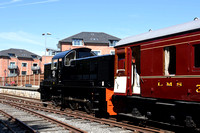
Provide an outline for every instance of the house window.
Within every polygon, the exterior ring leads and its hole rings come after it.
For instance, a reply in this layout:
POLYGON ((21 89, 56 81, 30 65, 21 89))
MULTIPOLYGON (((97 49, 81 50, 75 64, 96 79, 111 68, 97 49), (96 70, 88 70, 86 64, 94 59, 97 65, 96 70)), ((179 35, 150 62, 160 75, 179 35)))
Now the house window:
POLYGON ((10 77, 17 76, 17 72, 16 74, 15 70, 10 70, 10 74, 9 75, 10 77))
POLYGON ((11 57, 15 57, 15 54, 13 53, 9 53, 7 54, 11 57))
POLYGON ((115 51, 113 50, 111 50, 110 53, 111 55, 115 55, 115 51))
POLYGON ((22 75, 26 75, 26 71, 22 71, 21 73, 22 75))
POLYGON ((73 39, 72 41, 72 45, 75 46, 83 46, 83 40, 79 39, 73 39))
POLYGON ((36 63, 34 63, 33 66, 36 67, 39 65, 36 63))
POLYGON ((93 50, 91 51, 97 55, 101 55, 101 51, 97 50, 93 50))
POLYGON ((198 45, 194 45, 194 66, 196 67, 200 67, 200 44, 196 44, 198 45))
POLYGON ((10 74, 14 74, 16 72, 14 70, 10 70, 10 74))
POLYGON ((109 43, 109 47, 114 47, 118 41, 114 40, 110 40, 109 43))
POLYGON ((15 66, 15 62, 10 62, 10 66, 13 67, 15 66))
POLYGON ((22 67, 27 67, 27 63, 22 63, 22 67))
POLYGON ((36 71, 33 71, 33 74, 38 74, 40 72, 36 71))
POLYGON ((165 75, 175 75, 176 71, 176 47, 174 46, 170 46, 168 47, 164 47, 164 53, 165 57, 164 64, 164 71, 165 75))

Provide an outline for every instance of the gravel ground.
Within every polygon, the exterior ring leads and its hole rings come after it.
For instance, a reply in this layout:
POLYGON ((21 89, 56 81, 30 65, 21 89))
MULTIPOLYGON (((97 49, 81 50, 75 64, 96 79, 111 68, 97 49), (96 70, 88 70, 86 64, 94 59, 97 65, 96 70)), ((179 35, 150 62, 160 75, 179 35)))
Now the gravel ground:
MULTIPOLYGON (((101 124, 96 122, 92 122, 88 120, 79 119, 72 117, 70 117, 62 115, 50 113, 41 111, 37 111, 37 112, 48 116, 63 122, 71 125, 81 129, 88 132, 89 133, 131 133, 132 131, 116 127, 110 127, 109 125, 101 124)), ((35 109, 34 111, 36 111, 35 109)))

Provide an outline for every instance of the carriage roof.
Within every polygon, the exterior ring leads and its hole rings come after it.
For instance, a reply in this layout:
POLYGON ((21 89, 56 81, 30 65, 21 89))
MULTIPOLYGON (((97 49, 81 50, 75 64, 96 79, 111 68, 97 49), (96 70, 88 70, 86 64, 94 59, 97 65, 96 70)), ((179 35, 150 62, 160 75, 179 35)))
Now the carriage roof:
POLYGON ((186 23, 173 26, 166 28, 161 29, 153 31, 149 31, 149 32, 133 36, 128 37, 121 40, 116 44, 116 47, 121 46, 132 43, 134 43, 147 40, 156 38, 166 36, 180 33, 193 30, 200 29, 200 20, 196 20, 186 23))

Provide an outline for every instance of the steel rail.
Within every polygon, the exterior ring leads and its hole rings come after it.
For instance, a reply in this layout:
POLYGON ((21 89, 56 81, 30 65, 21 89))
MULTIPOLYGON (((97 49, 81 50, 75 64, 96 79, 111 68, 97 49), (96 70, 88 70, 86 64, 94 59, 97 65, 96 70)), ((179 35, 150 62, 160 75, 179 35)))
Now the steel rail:
POLYGON ((15 118, 7 113, 1 110, 0 109, 0 113, 4 115, 5 117, 9 118, 9 120, 16 122, 16 123, 24 128, 25 128, 26 132, 35 133, 39 133, 37 131, 32 128, 21 121, 19 119, 15 118))
POLYGON ((16 103, 12 103, 5 101, 1 101, 4 103, 6 103, 15 107, 22 110, 30 113, 34 115, 44 119, 60 126, 68 130, 73 133, 87 133, 87 132, 75 127, 65 123, 57 120, 55 119, 44 115, 28 109, 19 105, 14 104, 16 103))
POLYGON ((0 123, 4 125, 7 129, 13 133, 15 133, 15 131, 4 122, 0 120, 0 123))

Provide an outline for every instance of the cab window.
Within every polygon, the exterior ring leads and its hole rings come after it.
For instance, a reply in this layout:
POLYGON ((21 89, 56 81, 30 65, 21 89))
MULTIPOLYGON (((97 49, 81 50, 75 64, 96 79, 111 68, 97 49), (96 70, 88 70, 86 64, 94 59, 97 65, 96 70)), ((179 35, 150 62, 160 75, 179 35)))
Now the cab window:
POLYGON ((52 60, 51 69, 53 70, 57 69, 58 63, 58 59, 54 59, 52 60))
POLYGON ((77 52, 74 51, 70 52, 67 56, 66 54, 65 61, 65 66, 70 66, 70 61, 76 59, 76 53, 77 52))

